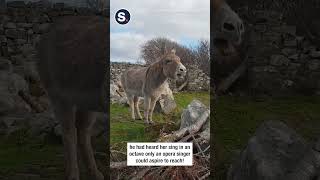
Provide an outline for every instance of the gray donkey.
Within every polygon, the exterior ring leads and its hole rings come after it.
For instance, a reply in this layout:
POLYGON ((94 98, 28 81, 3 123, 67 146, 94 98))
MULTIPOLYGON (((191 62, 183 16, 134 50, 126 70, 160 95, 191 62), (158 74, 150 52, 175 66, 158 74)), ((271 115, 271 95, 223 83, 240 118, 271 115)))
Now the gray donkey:
POLYGON ((106 78, 109 44, 109 19, 96 16, 68 16, 56 20, 49 33, 43 36, 37 48, 39 59, 38 67, 40 78, 46 89, 54 109, 55 117, 60 121, 62 129, 62 135, 64 146, 64 152, 66 175, 66 180, 79 180, 79 174, 77 149, 90 175, 89 179, 98 180, 103 180, 104 177, 97 167, 94 156, 91 144, 91 134, 90 132, 95 121, 95 112, 101 112, 106 111, 107 105, 106 98, 106 94, 108 90, 106 86, 106 78))
POLYGON ((181 62, 179 57, 175 54, 175 50, 173 49, 169 52, 165 52, 163 56, 157 61, 153 63, 147 67, 133 68, 126 71, 122 74, 121 79, 121 83, 124 90, 127 96, 130 106, 132 119, 135 119, 135 110, 141 120, 142 118, 139 109, 139 97, 144 97, 144 115, 146 124, 153 124, 152 117, 155 105, 162 93, 166 90, 167 86, 167 78, 177 79, 186 75, 186 68, 181 62))

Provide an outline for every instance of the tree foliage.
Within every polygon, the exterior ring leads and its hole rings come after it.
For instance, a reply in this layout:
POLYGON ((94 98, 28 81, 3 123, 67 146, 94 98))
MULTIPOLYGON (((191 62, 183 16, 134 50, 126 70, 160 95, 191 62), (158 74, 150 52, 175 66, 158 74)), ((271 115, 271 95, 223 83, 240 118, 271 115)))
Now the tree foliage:
POLYGON ((180 57, 182 63, 188 66, 189 65, 196 65, 200 68, 206 73, 208 74, 209 73, 210 65, 210 44, 208 40, 201 40, 199 41, 199 45, 193 49, 182 45, 177 43, 177 42, 162 37, 158 37, 150 40, 143 44, 141 48, 141 56, 145 62, 146 64, 150 64, 158 60, 161 55, 163 55, 166 50, 168 51, 174 48, 176 50, 176 54, 180 57))

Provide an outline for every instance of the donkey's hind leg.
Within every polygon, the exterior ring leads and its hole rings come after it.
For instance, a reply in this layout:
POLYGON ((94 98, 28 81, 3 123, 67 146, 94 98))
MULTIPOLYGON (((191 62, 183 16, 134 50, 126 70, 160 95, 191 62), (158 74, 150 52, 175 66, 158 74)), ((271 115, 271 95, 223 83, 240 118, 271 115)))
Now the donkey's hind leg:
POLYGON ((127 96, 128 99, 131 112, 131 117, 134 121, 135 119, 134 104, 134 96, 127 96))
POLYGON ((98 170, 94 156, 91 143, 91 131, 96 119, 96 113, 94 112, 82 111, 77 111, 76 114, 76 120, 77 130, 79 153, 84 164, 87 169, 88 169, 90 178, 88 179, 97 180, 102 180, 105 178, 104 177, 100 171, 98 170))
POLYGON ((137 114, 139 119, 142 120, 142 116, 139 109, 139 97, 135 96, 134 97, 134 103, 136 114, 137 114))
POLYGON ((79 173, 77 155, 77 137, 75 123, 75 108, 70 105, 64 104, 66 103, 61 103, 54 101, 52 101, 55 113, 56 118, 60 121, 62 130, 62 136, 64 147, 64 157, 65 163, 66 179, 69 180, 79 180, 79 173))

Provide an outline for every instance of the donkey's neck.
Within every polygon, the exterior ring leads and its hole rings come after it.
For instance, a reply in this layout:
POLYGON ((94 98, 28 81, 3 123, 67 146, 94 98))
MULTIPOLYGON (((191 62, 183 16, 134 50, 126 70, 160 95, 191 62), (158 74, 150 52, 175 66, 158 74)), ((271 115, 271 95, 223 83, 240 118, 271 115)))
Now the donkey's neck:
POLYGON ((168 79, 163 72, 163 67, 160 61, 154 63, 149 66, 147 71, 146 74, 146 81, 145 88, 150 90, 153 89, 159 88, 164 82, 168 79))

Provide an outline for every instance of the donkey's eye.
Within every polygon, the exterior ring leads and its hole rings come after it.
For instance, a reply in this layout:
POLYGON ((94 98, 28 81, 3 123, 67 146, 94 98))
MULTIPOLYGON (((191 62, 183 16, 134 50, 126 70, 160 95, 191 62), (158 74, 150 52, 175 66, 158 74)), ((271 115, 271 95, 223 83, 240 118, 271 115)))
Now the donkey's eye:
POLYGON ((168 59, 166 60, 165 61, 166 65, 167 64, 173 61, 170 60, 168 59))

